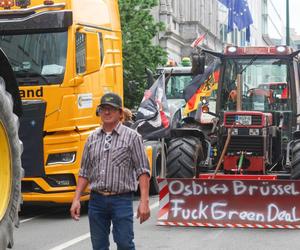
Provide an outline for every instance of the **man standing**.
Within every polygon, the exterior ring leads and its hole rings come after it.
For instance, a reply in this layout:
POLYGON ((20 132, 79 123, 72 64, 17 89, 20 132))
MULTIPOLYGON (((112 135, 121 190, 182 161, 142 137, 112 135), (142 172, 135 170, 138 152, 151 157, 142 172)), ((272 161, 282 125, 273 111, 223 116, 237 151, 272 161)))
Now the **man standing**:
POLYGON ((137 178, 139 182, 141 196, 137 212, 137 216, 142 224, 150 217, 149 200, 149 165, 142 141, 141 136, 135 131, 121 124, 123 112, 121 98, 117 95, 113 93, 107 93, 101 99, 100 104, 97 109, 97 113, 101 118, 103 125, 97 129, 88 137, 83 154, 76 191, 70 211, 73 219, 79 220, 80 214, 80 196, 89 183, 91 191, 88 213, 93 250, 109 250, 109 243, 110 225, 113 224, 113 237, 119 250, 135 249, 134 241, 132 196, 137 187, 137 178))

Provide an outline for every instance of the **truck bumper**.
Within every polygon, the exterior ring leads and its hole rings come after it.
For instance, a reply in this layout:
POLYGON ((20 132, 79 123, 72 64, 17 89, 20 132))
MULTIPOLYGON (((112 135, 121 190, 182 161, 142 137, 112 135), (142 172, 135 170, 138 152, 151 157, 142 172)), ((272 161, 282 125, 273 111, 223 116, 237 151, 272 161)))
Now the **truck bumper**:
MULTIPOLYGON (((70 192, 56 193, 43 193, 45 194, 37 193, 23 193, 22 195, 24 203, 25 202, 29 202, 27 203, 34 202, 43 202, 67 204, 69 204, 72 202, 74 195, 74 191, 70 192)), ((86 194, 81 197, 82 202, 83 201, 85 201, 89 200, 89 194, 86 194)))
MULTIPOLYGON (((75 180, 73 184, 74 185, 56 187, 50 186, 46 179, 47 177, 43 178, 26 178, 22 179, 22 196, 24 202, 40 202, 63 203, 71 203, 73 199, 76 187, 75 180)), ((80 200, 85 201, 89 199, 89 191, 88 188, 80 200)))

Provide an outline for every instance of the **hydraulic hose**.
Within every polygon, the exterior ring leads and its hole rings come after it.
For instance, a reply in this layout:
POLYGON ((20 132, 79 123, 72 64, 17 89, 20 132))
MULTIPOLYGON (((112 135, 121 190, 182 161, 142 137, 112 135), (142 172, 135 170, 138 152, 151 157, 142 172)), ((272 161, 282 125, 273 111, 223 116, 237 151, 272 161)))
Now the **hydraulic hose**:
POLYGON ((218 162, 217 166, 215 170, 213 178, 216 175, 219 170, 220 167, 223 160, 229 144, 231 137, 232 132, 232 128, 231 126, 228 130, 228 134, 224 147, 218 162))
POLYGON ((238 173, 240 173, 242 165, 244 158, 244 151, 242 151, 240 157, 238 164, 238 173))

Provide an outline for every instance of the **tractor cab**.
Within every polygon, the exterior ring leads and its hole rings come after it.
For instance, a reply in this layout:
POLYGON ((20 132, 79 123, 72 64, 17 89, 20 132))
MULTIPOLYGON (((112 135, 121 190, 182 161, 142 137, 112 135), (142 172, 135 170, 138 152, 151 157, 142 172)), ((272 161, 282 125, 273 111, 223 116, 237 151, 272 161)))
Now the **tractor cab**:
POLYGON ((282 176, 290 172, 291 161, 291 147, 293 143, 293 135, 297 126, 298 106, 296 100, 300 90, 296 84, 299 80, 298 71, 297 52, 293 52, 290 48, 284 46, 272 47, 246 47, 240 48, 231 46, 226 48, 224 54, 220 54, 221 61, 220 80, 218 85, 216 114, 219 118, 217 136, 222 139, 217 141, 219 152, 223 149, 229 137, 227 150, 223 157, 218 156, 225 172, 230 173, 238 171, 250 174, 267 174, 278 170, 282 176))
POLYGON ((294 81, 294 75, 292 79, 290 74, 294 74, 289 70, 290 62, 287 60, 279 59, 275 58, 253 57, 246 58, 229 58, 225 61, 223 70, 222 79, 223 82, 219 92, 221 96, 219 108, 220 111, 249 110, 248 111, 274 112, 287 111, 291 111, 292 107, 290 86, 292 81, 294 81))

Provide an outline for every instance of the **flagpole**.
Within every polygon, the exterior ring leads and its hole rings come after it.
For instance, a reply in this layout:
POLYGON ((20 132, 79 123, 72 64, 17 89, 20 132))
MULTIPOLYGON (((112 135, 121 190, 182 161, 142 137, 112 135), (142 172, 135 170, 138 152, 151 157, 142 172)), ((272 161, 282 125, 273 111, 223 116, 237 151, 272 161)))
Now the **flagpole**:
POLYGON ((286 45, 289 46, 290 44, 290 35, 289 20, 289 0, 286 0, 286 45))

